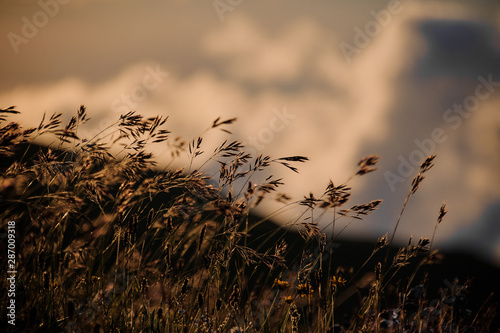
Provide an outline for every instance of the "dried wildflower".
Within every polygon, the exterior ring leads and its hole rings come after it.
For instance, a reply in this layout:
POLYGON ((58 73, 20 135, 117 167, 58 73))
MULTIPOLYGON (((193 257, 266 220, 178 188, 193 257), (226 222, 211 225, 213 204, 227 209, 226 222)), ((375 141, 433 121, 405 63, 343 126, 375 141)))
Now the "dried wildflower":
POLYGON ((345 285, 347 281, 343 278, 339 276, 333 276, 331 279, 331 283, 333 286, 340 287, 345 285))
POLYGON ((317 202, 321 201, 320 200, 315 198, 313 194, 311 193, 310 192, 309 197, 304 197, 304 200, 302 200, 298 203, 301 205, 306 206, 312 209, 313 208, 316 206, 317 202))
POLYGON ((415 246, 411 249, 417 254, 428 252, 430 250, 428 245, 430 244, 430 240, 427 238, 421 238, 416 246, 415 246))
POLYGON ((388 237, 387 232, 385 235, 377 239, 377 244, 376 242, 375 250, 378 250, 383 248, 387 246, 388 244, 388 237))
MULTIPOLYGON (((227 125, 231 124, 237 120, 237 118, 232 118, 222 121, 220 121, 220 117, 219 117, 215 119, 212 125, 212 128, 214 128, 218 127, 222 125, 227 125)), ((231 133, 224 129, 221 129, 221 130, 230 134, 231 133)))
POLYGON ((351 195, 350 192, 351 188, 347 187, 346 185, 342 184, 336 187, 331 180, 330 181, 324 193, 327 198, 323 200, 320 205, 321 208, 332 208, 341 206, 348 201, 351 195))
POLYGON ((437 219, 437 223, 435 225, 429 248, 432 248, 432 243, 433 245, 435 235, 437 230, 438 225, 441 223, 444 217, 447 213, 446 203, 443 203, 440 208, 439 214, 437 219))
POLYGON ((271 176, 266 179, 266 183, 262 184, 259 187, 258 185, 258 190, 264 193, 269 193, 276 190, 279 186, 284 184, 284 183, 280 181, 282 180, 281 178, 277 179, 271 179, 272 176, 271 176))
POLYGON ((421 164, 419 173, 418 174, 412 181, 411 195, 412 194, 414 194, 417 190, 418 189, 420 184, 423 180, 425 178, 424 173, 431 169, 433 166, 433 160, 435 159, 436 155, 435 153, 434 155, 428 156, 425 161, 421 164))
POLYGON ((356 174, 357 175, 363 175, 376 170, 377 169, 372 167, 379 161, 380 157, 375 155, 370 155, 370 156, 362 158, 358 164, 360 168, 356 174))
POLYGON ((227 164, 219 161, 220 166, 219 169, 219 183, 224 184, 226 179, 227 181, 229 173, 227 168, 227 164))
POLYGON ((277 278, 274 280, 274 284, 278 289, 283 290, 289 287, 291 285, 286 281, 281 280, 277 278))
MULTIPOLYGON (((44 150, 33 158, 28 156, 1 170, 0 195, 10 203, 5 214, 19 220, 33 222, 19 224, 20 241, 24 244, 22 257, 32 258, 33 265, 27 265, 27 276, 34 276, 41 286, 25 283, 27 296, 40 291, 41 297, 27 298, 32 313, 27 317, 27 330, 36 330, 44 320, 59 320, 36 313, 46 296, 43 285, 59 293, 80 297, 97 292, 92 302, 100 309, 107 304, 112 311, 95 318, 99 323, 82 329, 101 331, 109 330, 121 322, 135 322, 146 331, 189 330, 203 332, 251 331, 255 328, 250 320, 262 318, 249 313, 256 307, 248 301, 255 298, 242 292, 241 285, 235 285, 232 291, 224 292, 228 281, 246 281, 246 268, 234 270, 235 265, 264 264, 271 267, 270 273, 249 276, 253 286, 264 286, 276 264, 284 265, 287 243, 278 241, 261 253, 261 240, 283 239, 259 234, 257 229, 245 228, 249 210, 284 183, 271 175, 262 185, 252 183, 253 173, 277 163, 297 172, 294 162, 304 162, 308 158, 295 156, 272 160, 269 156, 258 156, 254 162, 239 141, 225 141, 208 160, 220 164, 218 186, 210 185, 212 179, 197 171, 165 171, 154 176, 152 155, 147 151, 149 144, 166 140, 169 132, 159 128, 167 120, 161 117, 145 118, 132 111, 123 116, 109 129, 118 128, 116 137, 104 133, 105 143, 98 138, 78 139, 77 127, 87 120, 83 106, 68 124, 59 128, 63 116, 56 114, 41 122, 37 129, 23 130, 19 124, 1 123, 9 114, 18 112, 11 108, 0 111, 0 161, 16 152, 19 144, 32 138, 30 134, 53 133, 62 143, 75 140, 71 151, 44 150), (131 274, 136 275, 134 288, 127 288, 130 302, 121 302, 115 291, 131 285, 131 274), (67 276, 67 269, 77 276, 58 285, 53 272, 59 272, 61 277, 67 276), (115 156, 108 152, 110 144, 122 144, 123 154, 115 156), (100 227, 102 213, 114 216, 105 222, 109 227, 100 227), (155 299, 154 303, 145 302, 141 291, 155 299), (102 281, 88 273, 98 270, 102 281), (234 182, 243 177, 248 177, 246 187, 244 181, 234 182), (223 301, 216 296, 222 294, 228 298, 223 301), (76 293, 67 293, 67 288, 76 289, 76 293), (116 264, 112 274, 108 264, 116 264), (216 227, 208 223, 208 219, 215 221, 216 227), (102 274, 98 263, 104 263, 102 274), (235 310, 245 318, 240 320, 235 310)), ((293 295, 287 292, 280 305, 287 307, 292 323, 280 323, 281 327, 291 326, 293 332, 298 332, 301 310, 308 318, 303 327, 312 331, 342 331, 333 322, 335 290, 347 283, 342 277, 354 275, 334 269, 326 290, 333 301, 320 297, 302 310, 293 303, 297 298, 313 296, 312 286, 319 290, 319 296, 327 296, 322 288, 327 269, 317 260, 325 260, 328 243, 325 235, 312 218, 304 221, 301 233, 312 245, 318 245, 319 255, 304 251, 297 274, 299 285, 293 295), (313 318, 317 308, 318 322, 313 318)), ((351 189, 344 184, 335 186, 331 180, 325 191, 319 198, 309 195, 300 203, 307 208, 321 207, 326 210, 342 206, 350 199, 351 189)), ((189 149, 192 158, 201 154, 202 137, 189 143, 173 137, 164 143, 174 157, 189 149)), ((368 299, 370 303, 363 314, 365 331, 376 330, 380 320, 376 315, 382 300, 368 299)), ((411 242, 397 254, 398 264, 403 265, 428 247, 428 240, 423 239, 413 247, 411 242)), ((76 305, 83 300, 69 298, 60 304, 70 331, 79 310, 76 305)), ((357 176, 372 172, 380 159, 376 156, 369 156, 360 160, 357 176)), ((355 219, 379 207, 379 200, 347 210, 355 219)), ((426 172, 432 167, 433 157, 429 157, 422 165, 411 190, 416 191, 426 172)), ((290 289, 290 284, 280 277, 274 281, 275 288, 290 289)), ((220 128, 235 121, 217 118, 211 128, 220 128)), ((268 328, 255 327, 256 330, 276 331, 275 320, 269 315, 268 328)), ((376 250, 387 246, 387 234, 377 241, 376 250)), ((438 217, 438 224, 442 221, 447 209, 443 204, 438 217)), ((287 203, 291 198, 279 193, 278 200, 287 203)), ((381 263, 375 267, 375 276, 380 279, 381 263)), ((259 289, 252 295, 263 295, 259 289)), ((364 330, 360 324, 355 329, 364 330)))
POLYGON ((237 156, 237 155, 244 146, 238 141, 233 141, 229 143, 228 143, 226 139, 221 145, 215 148, 214 153, 214 154, 218 154, 223 153, 221 157, 232 157, 237 156))
POLYGON ((277 193, 275 199, 277 202, 284 203, 288 203, 292 198, 288 195, 284 193, 277 193))
POLYGON ((437 155, 435 154, 428 156, 425 161, 421 164, 420 168, 420 172, 423 173, 429 170, 434 166, 433 161, 437 155))
POLYGON ((407 265, 408 263, 408 259, 409 259, 406 248, 400 248, 396 254, 393 259, 393 265, 397 267, 401 267, 407 265))
POLYGON ((303 228, 299 228, 299 233, 302 237, 302 238, 306 240, 311 237, 321 236, 321 231, 317 223, 302 223, 300 224, 303 228))
POLYGON ((198 137, 197 141, 196 139, 196 144, 194 140, 189 143, 188 149, 189 153, 193 155, 193 158, 198 156, 202 154, 204 152, 200 149, 201 147, 202 139, 201 137, 198 137))
POLYGON ((412 194, 414 194, 418 189, 420 184, 423 180, 425 178, 420 172, 412 181, 411 195, 412 194))
POLYGON ((438 224, 442 222, 443 219, 447 212, 446 204, 444 202, 440 208, 439 216, 438 217, 437 222, 438 224))
POLYGON ((299 284, 296 289, 297 293, 302 297, 310 298, 314 291, 309 283, 306 282, 306 283, 299 284))
POLYGON ((282 241, 277 245, 275 247, 275 255, 281 257, 286 251, 288 246, 286 242, 284 240, 280 240, 282 241))
POLYGON ((297 168, 290 165, 289 163, 283 161, 297 162, 301 162, 299 163, 305 162, 309 160, 307 157, 301 156, 290 156, 292 157, 287 157, 279 158, 275 160, 273 160, 273 162, 277 162, 282 165, 286 167, 296 173, 298 173, 298 169, 297 168))
POLYGON ((256 257, 264 264, 268 267, 272 269, 277 265, 279 265, 283 267, 286 267, 286 260, 281 256, 279 256, 271 254, 268 255, 264 254, 260 254, 256 251, 256 257))
POLYGON ((360 205, 356 205, 352 207, 350 209, 360 215, 366 215, 373 211, 377 209, 378 207, 382 202, 382 200, 378 199, 379 200, 374 200, 368 203, 360 205))
POLYGON ((0 109, 0 122, 2 122, 6 120, 6 118, 1 114, 18 114, 21 112, 14 109, 17 107, 13 106, 11 106, 5 109, 0 109))
POLYGON ((218 199, 208 203, 204 208, 204 210, 208 211, 212 211, 218 214, 223 215, 227 217, 232 217, 240 215, 243 213, 242 210, 241 206, 236 205, 232 202, 227 200, 222 199, 218 199))

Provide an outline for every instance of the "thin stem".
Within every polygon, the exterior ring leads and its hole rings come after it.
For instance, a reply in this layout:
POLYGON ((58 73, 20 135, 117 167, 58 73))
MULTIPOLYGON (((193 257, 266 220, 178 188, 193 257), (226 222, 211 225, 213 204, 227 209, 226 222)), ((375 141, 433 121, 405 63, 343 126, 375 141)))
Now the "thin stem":
POLYGON ((438 221, 435 225, 435 226, 431 240, 429 247, 430 250, 432 250, 432 248, 436 232, 439 222, 438 221))
POLYGON ((397 230, 401 220, 403 214, 405 210, 407 204, 412 194, 412 191, 410 191, 406 197, 403 205, 397 220, 396 224, 389 242, 387 248, 386 255, 384 261, 384 267, 386 266, 390 250, 392 244, 397 230))
POLYGON ((405 199, 405 201, 402 208, 397 220, 395 227, 392 234, 391 238, 389 242, 389 246, 392 245, 394 238, 400 222, 405 209, 410 197, 412 193, 410 192, 405 199))

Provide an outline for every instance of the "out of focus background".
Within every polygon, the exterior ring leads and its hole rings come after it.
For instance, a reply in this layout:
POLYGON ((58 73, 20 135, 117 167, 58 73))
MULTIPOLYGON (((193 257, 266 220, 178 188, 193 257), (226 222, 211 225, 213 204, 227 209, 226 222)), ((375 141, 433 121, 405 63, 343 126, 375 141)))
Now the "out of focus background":
MULTIPOLYGON (((406 242, 409 237, 431 237, 442 201, 447 203, 449 212, 437 230, 435 245, 443 249, 459 249, 500 265, 500 3, 496 1, 317 1, 279 0, 268 2, 237 0, 195 1, 69 0, 12 1, 0 0, 0 107, 16 106, 22 112, 21 121, 25 126, 37 126, 44 113, 62 112, 68 120, 83 103, 93 120, 79 134, 90 138, 117 120, 120 114, 133 110, 146 116, 169 115, 168 128, 188 141, 203 133, 216 117, 239 119, 231 128, 234 138, 244 142, 251 153, 276 156, 304 155, 310 158, 297 175, 285 169, 275 170, 287 182, 283 190, 297 200, 310 193, 320 196, 330 179, 337 185, 347 180, 357 169, 357 163, 364 155, 375 154, 382 156, 377 171, 349 182, 353 190, 352 204, 383 198, 383 206, 364 221, 355 221, 342 234, 351 239, 374 239, 392 230, 412 180, 425 156, 437 153, 435 165, 408 206, 396 237, 399 242, 406 242)), ((276 222, 292 222, 300 212, 291 210, 275 216, 276 222)), ((170 157, 165 148, 155 147, 159 160, 166 165, 170 157)), ((267 204, 260 214, 271 214, 278 206, 267 204)), ((207 140, 220 143, 222 136, 208 134, 207 140)))

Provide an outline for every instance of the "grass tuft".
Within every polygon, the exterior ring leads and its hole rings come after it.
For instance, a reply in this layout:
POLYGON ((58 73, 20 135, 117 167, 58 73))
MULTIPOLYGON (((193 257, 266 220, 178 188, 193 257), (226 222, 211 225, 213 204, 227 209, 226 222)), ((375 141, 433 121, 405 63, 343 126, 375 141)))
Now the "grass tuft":
MULTIPOLYGON (((441 290, 438 306, 430 301, 427 276, 416 273, 439 258, 428 238, 412 241, 391 254, 390 248, 407 204, 433 165, 435 155, 429 156, 422 164, 412 183, 392 233, 380 237, 360 267, 339 266, 333 252, 334 242, 347 226, 365 218, 382 204, 380 199, 345 206, 352 198, 348 182, 335 185, 331 179, 321 195, 310 194, 297 200, 279 190, 285 180, 268 172, 273 164, 299 173, 297 165, 308 161, 305 156, 270 157, 247 154, 242 143, 228 139, 211 151, 206 152, 202 136, 187 142, 172 135, 166 127, 167 117, 146 118, 131 111, 92 138, 82 138, 77 132, 89 119, 83 105, 66 125, 62 125, 61 114, 45 115, 37 127, 25 129, 17 122, 6 121, 20 113, 14 107, 0 109, 0 218, 2 230, 6 230, 6 221, 16 221, 16 259, 17 263, 16 330, 33 332, 377 332, 488 332, 496 312, 491 297, 473 316, 467 305, 469 281, 455 281, 451 288, 441 290), (270 217, 259 219, 253 214, 256 206, 269 199, 279 201, 284 209, 295 205, 304 211, 297 219, 277 229, 262 227, 270 217), (184 169, 158 171, 154 155, 148 149, 155 145, 169 151, 172 161, 184 155, 190 160, 184 169), (34 144, 40 136, 48 136, 56 140, 49 148, 34 144), (317 224, 328 213, 332 217, 328 233, 317 224), (191 170, 193 160, 205 158, 199 169, 191 170), (346 225, 340 232, 335 229, 340 220, 346 225), (112 147, 121 147, 117 154, 112 147)), ((361 159, 351 179, 374 172, 380 157, 373 155, 361 159)), ((236 119, 217 119, 206 130, 226 130, 236 119)), ((447 210, 443 203, 435 227, 442 222, 447 210)), ((1 271, 1 289, 7 290, 6 270, 1 271)), ((1 307, 7 309, 8 297, 2 292, 1 307)), ((2 267, 6 267, 5 247, 2 251, 2 267)))

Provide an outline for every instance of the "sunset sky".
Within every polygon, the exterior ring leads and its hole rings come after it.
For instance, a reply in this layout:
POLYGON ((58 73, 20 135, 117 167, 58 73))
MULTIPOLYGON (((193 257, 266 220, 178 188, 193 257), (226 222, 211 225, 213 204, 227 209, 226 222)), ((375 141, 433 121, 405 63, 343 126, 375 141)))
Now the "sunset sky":
MULTIPOLYGON (((345 181, 356 171, 357 163, 364 155, 376 154, 382 157, 376 172, 350 181, 354 194, 351 205, 381 198, 383 206, 364 221, 355 221, 344 232, 344 236, 373 239, 392 231, 412 179, 426 155, 437 153, 435 165, 408 206, 396 238, 403 243, 412 234, 414 238, 431 237, 441 203, 447 202, 449 213, 438 229, 436 240, 438 246, 468 249, 500 263, 500 2, 494 1, 428 1, 317 1, 279 0, 268 2, 236 0, 204 1, 68 0, 14 1, 0 0, 0 74, 0 107, 16 106, 23 114, 17 118, 26 126, 37 126, 44 113, 62 112, 68 120, 83 103, 92 119, 82 136, 90 137, 116 120, 120 114, 132 110, 147 116, 168 115, 168 129, 187 140, 198 137, 217 117, 239 119, 230 129, 234 139, 242 140, 253 154, 263 153, 278 157, 303 154, 311 160, 300 167, 299 176, 283 167, 272 171, 287 183, 283 190, 299 200, 310 192, 320 195, 330 179, 337 185, 345 181)), ((277 222, 287 223, 297 216, 297 210, 277 215, 277 222)), ((156 152, 160 161, 167 164, 170 156, 158 146, 156 152)), ((269 204, 259 213, 268 215, 279 206, 269 204)), ((218 132, 207 137, 217 143, 225 137, 218 132)))

